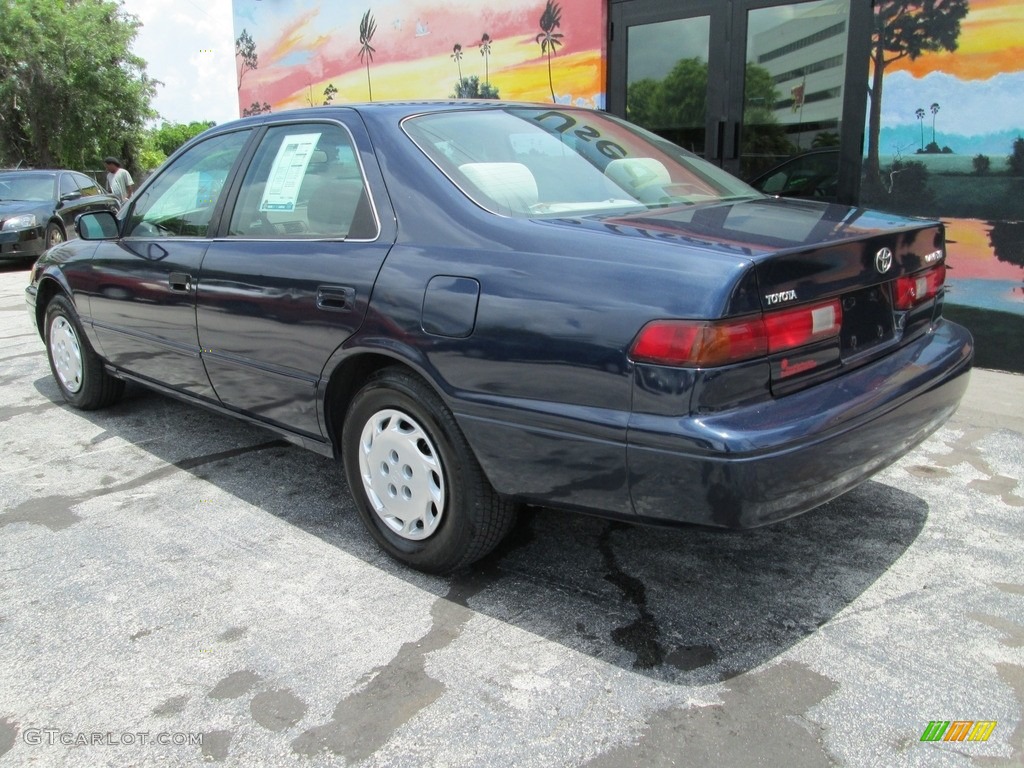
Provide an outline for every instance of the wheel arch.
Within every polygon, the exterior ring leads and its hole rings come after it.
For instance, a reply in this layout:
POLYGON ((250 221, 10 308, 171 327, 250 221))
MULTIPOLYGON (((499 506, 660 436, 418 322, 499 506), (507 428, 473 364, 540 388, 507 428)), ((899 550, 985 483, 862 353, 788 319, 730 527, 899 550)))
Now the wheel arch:
POLYGON ((321 380, 321 394, 319 401, 322 417, 322 426, 334 448, 335 456, 341 456, 341 440, 343 423, 351 401, 362 386, 374 373, 388 367, 401 367, 424 382, 447 404, 449 398, 429 373, 425 365, 415 362, 412 352, 405 355, 397 354, 394 350, 370 347, 363 347, 358 349, 342 349, 336 352, 325 368, 325 375, 321 380))
POLYGON ((46 273, 39 281, 36 294, 35 311, 36 326, 41 338, 45 341, 46 336, 45 321, 46 309, 53 297, 59 294, 64 294, 76 307, 72 292, 69 287, 52 274, 46 273))

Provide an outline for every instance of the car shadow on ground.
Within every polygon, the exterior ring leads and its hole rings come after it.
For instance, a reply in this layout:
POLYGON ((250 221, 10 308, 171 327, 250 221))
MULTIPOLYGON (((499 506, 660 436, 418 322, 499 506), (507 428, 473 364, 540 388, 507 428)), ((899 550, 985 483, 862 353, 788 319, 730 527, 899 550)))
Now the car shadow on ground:
MULTIPOLYGON (((720 532, 694 528, 653 528, 542 508, 527 507, 507 542, 473 568, 446 578, 421 575, 391 560, 378 549, 356 515, 338 463, 291 445, 260 429, 130 385, 122 402, 100 412, 74 412, 103 430, 83 449, 118 437, 388 573, 437 596, 608 663, 671 683, 710 684, 741 674, 778 656, 826 623, 843 621, 842 613, 898 560, 921 532, 928 514, 927 504, 918 497, 874 480, 806 515, 765 528, 743 532, 720 532), (222 450, 207 451, 213 442, 222 450)), ((64 407, 53 379, 46 377, 33 382, 42 396, 64 407)), ((94 497, 139 484, 138 478, 89 491, 94 497)))

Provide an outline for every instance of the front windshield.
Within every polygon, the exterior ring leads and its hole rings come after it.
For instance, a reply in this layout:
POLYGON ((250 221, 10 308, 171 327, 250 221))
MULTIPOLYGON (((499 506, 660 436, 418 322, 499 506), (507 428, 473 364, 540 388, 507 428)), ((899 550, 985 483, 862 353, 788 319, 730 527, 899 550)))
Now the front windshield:
POLYGON ((489 110, 461 110, 424 114, 408 119, 402 124, 407 134, 444 173, 478 205, 493 212, 513 217, 536 217, 628 212, 672 206, 703 204, 762 196, 756 190, 694 155, 642 129, 602 113, 589 110, 534 107, 515 107, 489 110))
POLYGON ((53 188, 54 176, 50 174, 19 174, 9 173, 0 175, 0 200, 35 201, 39 202, 52 200, 53 195, 53 188))

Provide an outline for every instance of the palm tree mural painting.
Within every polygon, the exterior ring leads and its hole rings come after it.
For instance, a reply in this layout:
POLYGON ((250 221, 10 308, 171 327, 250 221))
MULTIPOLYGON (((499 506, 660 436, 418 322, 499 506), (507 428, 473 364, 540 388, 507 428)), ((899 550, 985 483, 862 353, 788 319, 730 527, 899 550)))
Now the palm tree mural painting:
POLYGON ((456 42, 453 47, 453 52, 450 57, 456 62, 458 68, 459 82, 462 82, 461 62, 462 54, 462 45, 456 42))
POLYGON ((548 65, 549 86, 553 102, 556 102, 553 86, 551 67, 551 58, 558 45, 562 45, 563 34, 553 31, 561 26, 561 9, 557 2, 546 0, 546 5, 539 22, 542 32, 536 36, 536 42, 540 44, 542 53, 547 55, 548 65))
POLYGON ((375 21, 372 16, 369 8, 363 16, 360 23, 360 40, 361 46, 359 54, 360 61, 365 61, 367 77, 369 100, 372 101, 372 88, 370 78, 370 64, 372 61, 375 50, 371 44, 372 38, 376 31, 375 21))
POLYGON ((485 84, 489 84, 489 70, 488 66, 489 62, 490 48, 491 39, 487 32, 483 33, 479 44, 480 52, 484 59, 485 65, 485 84))
POLYGON ((923 120, 927 114, 923 108, 918 108, 915 113, 917 119, 919 120, 921 133, 921 150, 923 151, 925 146, 924 141, 923 124, 923 120))
POLYGON ((931 112, 933 117, 932 122, 932 143, 935 144, 936 143, 935 130, 935 118, 941 106, 937 103, 932 103, 930 107, 931 112))

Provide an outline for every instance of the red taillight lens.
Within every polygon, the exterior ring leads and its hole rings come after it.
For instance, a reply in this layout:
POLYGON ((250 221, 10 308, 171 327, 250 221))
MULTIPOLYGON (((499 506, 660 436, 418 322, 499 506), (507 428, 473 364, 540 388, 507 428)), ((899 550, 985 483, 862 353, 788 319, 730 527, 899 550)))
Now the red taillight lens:
POLYGON ((718 322, 679 320, 665 320, 648 323, 640 332, 632 347, 630 355, 636 361, 667 365, 703 367, 717 366, 765 355, 767 350, 762 319, 758 316, 744 319, 718 322))
POLYGON ((945 264, 941 264, 928 270, 911 275, 898 278, 895 282, 895 289, 894 302, 896 309, 907 310, 936 296, 944 285, 946 270, 945 264))
POLYGON ((764 318, 767 334, 769 352, 773 353, 800 347, 838 335, 842 324, 842 309, 838 298, 825 303, 792 308, 766 314, 764 318))
POLYGON ((759 316, 723 321, 666 320, 654 321, 644 326, 631 348, 630 357, 635 361, 674 366, 701 367, 714 367, 756 358, 818 342, 838 335, 842 324, 842 310, 838 298, 828 302, 778 311, 759 316))

